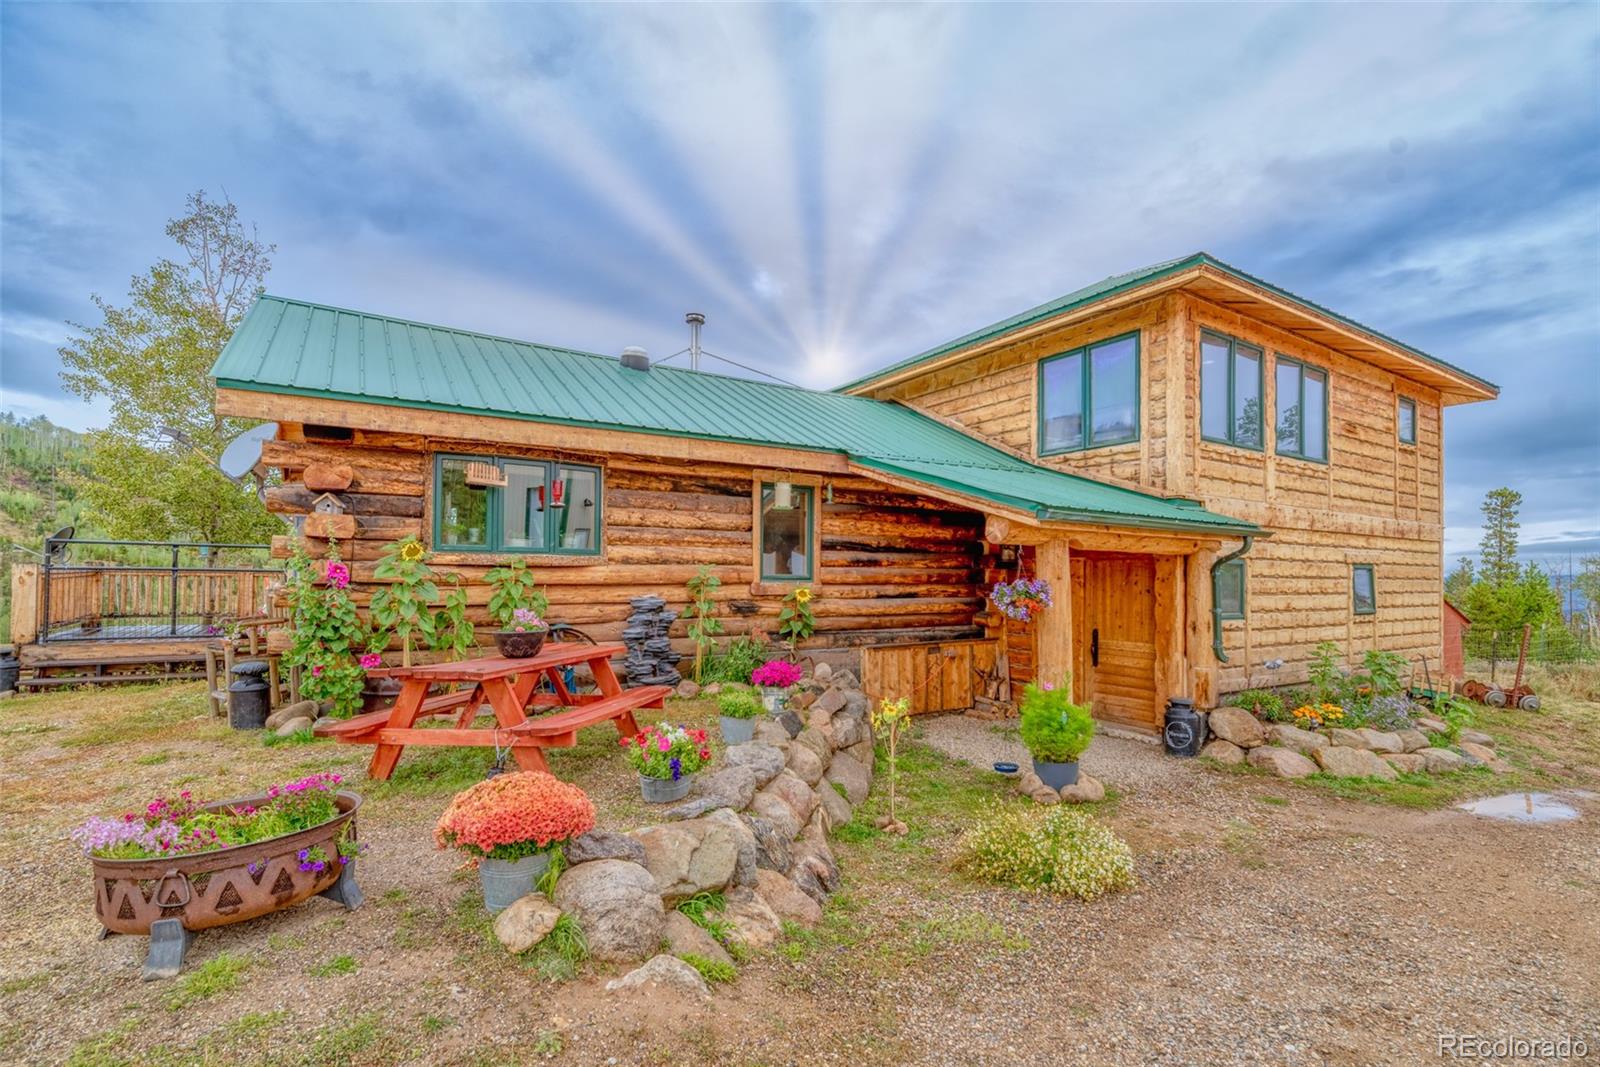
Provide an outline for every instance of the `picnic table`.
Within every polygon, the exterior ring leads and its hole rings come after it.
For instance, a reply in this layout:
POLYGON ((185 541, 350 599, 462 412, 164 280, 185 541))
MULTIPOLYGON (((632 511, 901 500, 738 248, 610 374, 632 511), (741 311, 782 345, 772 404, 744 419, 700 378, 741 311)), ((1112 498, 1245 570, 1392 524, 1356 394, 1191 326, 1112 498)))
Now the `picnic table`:
POLYGON ((398 678, 403 685, 394 706, 316 728, 316 734, 345 743, 376 745, 367 773, 374 780, 388 779, 407 745, 496 747, 510 752, 523 770, 549 771, 543 749, 575 746, 579 729, 610 720, 623 737, 638 732, 632 712, 645 707, 662 707, 671 687, 657 685, 623 689, 611 665, 610 658, 626 650, 620 643, 593 644, 548 642, 537 655, 525 658, 487 657, 454 662, 373 670, 369 676, 398 678), (598 693, 573 694, 566 683, 566 669, 586 664, 595 678, 598 693), (438 715, 455 715, 454 727, 420 727, 417 720, 438 715), (494 718, 485 728, 473 725, 486 704, 494 718), (439 685, 460 687, 431 695, 430 690, 439 685), (528 717, 529 708, 541 713, 528 717))

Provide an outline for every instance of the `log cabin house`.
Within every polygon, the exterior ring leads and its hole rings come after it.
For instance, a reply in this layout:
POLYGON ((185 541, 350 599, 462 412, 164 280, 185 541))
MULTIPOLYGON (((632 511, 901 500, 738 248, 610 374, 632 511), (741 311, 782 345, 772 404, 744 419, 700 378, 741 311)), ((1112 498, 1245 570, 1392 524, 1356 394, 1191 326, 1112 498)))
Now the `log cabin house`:
MULTIPOLYGON (((268 296, 257 301, 215 365, 218 413, 278 422, 262 462, 284 474, 268 506, 295 519, 312 513, 321 494, 304 472, 347 466, 354 480, 323 505, 345 523, 358 600, 372 588, 372 563, 386 542, 415 533, 434 549, 436 568, 473 580, 504 559, 527 556, 550 595, 552 616, 615 640, 634 597, 654 593, 682 606, 685 583, 703 563, 715 568, 726 632, 771 631, 783 596, 802 583, 813 589, 818 625, 807 654, 861 660, 869 693, 914 694, 917 710, 966 707, 1006 682, 1067 678, 1103 720, 1152 731, 1169 696, 1188 696, 1205 708, 1237 688, 1302 681, 1312 647, 1331 639, 1353 657, 1371 646, 1438 658, 1441 646, 1443 408, 1497 395, 1490 383, 1201 254, 1111 278, 826 392, 647 364, 268 296), (1030 625, 1006 624, 984 599, 990 583, 1022 573, 1049 580, 1056 603, 1030 625)), ((476 621, 486 624, 486 588, 471 588, 476 621)), ((313 556, 328 542, 305 537, 313 556)))

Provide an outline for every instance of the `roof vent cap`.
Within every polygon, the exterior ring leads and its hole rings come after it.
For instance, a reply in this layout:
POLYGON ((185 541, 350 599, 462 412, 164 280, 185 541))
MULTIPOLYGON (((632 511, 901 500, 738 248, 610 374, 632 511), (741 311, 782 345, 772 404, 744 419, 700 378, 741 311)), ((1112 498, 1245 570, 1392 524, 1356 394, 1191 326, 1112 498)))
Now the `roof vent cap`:
POLYGON ((642 371, 649 371, 650 363, 646 350, 637 346, 628 346, 623 349, 620 358, 621 365, 631 370, 642 371))

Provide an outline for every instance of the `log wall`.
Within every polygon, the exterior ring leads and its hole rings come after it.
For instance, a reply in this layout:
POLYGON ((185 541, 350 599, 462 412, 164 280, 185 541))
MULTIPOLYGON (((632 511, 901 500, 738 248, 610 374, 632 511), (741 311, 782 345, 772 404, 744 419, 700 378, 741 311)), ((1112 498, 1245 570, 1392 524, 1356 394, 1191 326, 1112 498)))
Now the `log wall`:
MULTIPOLYGON (((723 584, 715 595, 727 635, 774 631, 785 587, 753 583, 753 466, 533 449, 475 441, 366 431, 347 444, 285 440, 268 442, 263 461, 284 472, 285 483, 268 491, 268 508, 289 516, 308 514, 316 495, 301 484, 301 473, 310 464, 348 464, 356 474, 348 492, 336 494, 356 519, 355 539, 339 545, 341 555, 352 562, 352 588, 357 603, 365 606, 377 585, 373 564, 388 543, 411 533, 430 543, 434 453, 533 456, 599 465, 604 469, 603 550, 599 557, 437 552, 432 565, 442 575, 459 575, 468 585, 470 618, 481 628, 488 628, 486 571, 511 559, 526 558, 550 598, 552 618, 578 626, 599 640, 619 640, 630 598, 658 594, 681 611, 687 600, 685 584, 703 563, 711 565, 723 584)), ((806 647, 821 651, 896 640, 971 636, 982 599, 978 588, 983 516, 861 478, 843 475, 825 479, 833 500, 820 491, 820 550, 814 590, 818 633, 806 647)), ((325 555, 329 542, 312 537, 304 542, 313 556, 325 555)), ((671 631, 680 650, 691 651, 681 620, 671 631)), ((274 545, 280 555, 290 550, 288 537, 274 545)))
MULTIPOLYGON (((901 401, 1032 461, 1155 493, 1199 498, 1208 509, 1261 524, 1274 534, 1257 542, 1248 557, 1247 619, 1222 624, 1228 658, 1201 687, 1222 694, 1253 685, 1303 682, 1312 649, 1322 640, 1336 641, 1354 663, 1366 649, 1378 647, 1438 661, 1443 647, 1439 603, 1442 587, 1442 410, 1439 392, 1186 292, 1164 294, 888 387, 873 394, 901 401), (1258 345, 1265 351, 1264 410, 1275 411, 1275 355, 1281 353, 1329 371, 1328 463, 1276 456, 1269 417, 1265 450, 1255 451, 1201 441, 1199 418, 1199 335, 1206 328, 1258 345), (1135 329, 1140 332, 1140 441, 1044 458, 1037 455, 1037 363, 1045 357, 1135 329), (1375 564, 1378 614, 1358 617, 1351 610, 1350 566, 1355 563, 1375 564), (1417 402, 1417 443, 1403 446, 1397 438, 1397 400, 1402 394, 1417 402), (1267 672, 1261 663, 1283 659, 1283 668, 1267 672)), ((1209 619, 1188 620, 1205 661, 1211 664, 1209 619)), ((1204 576, 1205 605, 1209 598, 1208 556, 1188 568, 1191 579, 1204 576)))

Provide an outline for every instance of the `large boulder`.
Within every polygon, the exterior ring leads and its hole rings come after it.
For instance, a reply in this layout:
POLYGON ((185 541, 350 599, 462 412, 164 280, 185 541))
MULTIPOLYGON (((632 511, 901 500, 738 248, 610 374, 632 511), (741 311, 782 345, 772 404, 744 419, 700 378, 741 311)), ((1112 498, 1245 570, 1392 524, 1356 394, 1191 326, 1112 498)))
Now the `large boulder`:
POLYGON ((316 723, 311 717, 302 716, 285 720, 276 729, 276 736, 284 738, 291 737, 298 733, 311 731, 316 723))
POLYGON ((1242 748, 1251 748, 1264 745, 1267 739, 1265 727, 1250 712, 1238 707, 1220 707, 1209 713, 1208 722, 1213 734, 1242 748))
POLYGON ((750 813, 765 822, 777 837, 786 842, 798 836, 804 824, 793 809, 780 796, 763 790, 754 797, 749 808, 750 813))
POLYGON ((799 831, 786 835, 769 820, 758 815, 740 815, 741 821, 751 832, 756 844, 756 861, 759 868, 772 870, 786 874, 792 867, 791 842, 799 831))
POLYGON ((663 930, 663 936, 672 955, 680 957, 693 955, 732 965, 733 961, 723 946, 706 931, 678 910, 671 910, 666 915, 663 930))
POLYGON ((782 728, 788 738, 793 739, 804 729, 804 723, 800 716, 793 711, 786 709, 777 714, 774 721, 782 728))
POLYGON ((1399 772, 1404 773, 1416 773, 1424 770, 1424 758, 1413 751, 1412 753, 1393 753, 1385 754, 1382 758, 1399 772))
POLYGON ((700 685, 690 679, 684 679, 677 687, 675 691, 675 695, 680 698, 687 699, 693 699, 699 697, 702 692, 700 685))
POLYGON ((728 883, 732 886, 755 885, 759 863, 759 846, 755 835, 750 825, 736 813, 725 808, 711 813, 706 818, 706 822, 724 827, 736 843, 737 855, 733 876, 728 883))
POLYGON ((1238 765, 1245 762, 1245 750, 1229 741, 1217 738, 1207 742, 1198 754, 1202 757, 1211 759, 1225 765, 1238 765))
POLYGON ((565 856, 570 866, 605 859, 618 859, 642 865, 646 862, 645 850, 641 844, 632 837, 624 833, 595 829, 569 840, 564 847, 565 856))
POLYGON ((1472 729, 1462 729, 1458 736, 1458 742, 1464 744, 1468 743, 1488 748, 1494 748, 1496 743, 1492 736, 1484 732, 1472 729))
POLYGON ((1271 724, 1267 731, 1270 744, 1290 749, 1303 755, 1308 755, 1316 749, 1328 746, 1330 742, 1326 736, 1288 724, 1271 724))
POLYGON ((585 933, 591 957, 604 962, 621 962, 641 959, 655 951, 660 943, 664 921, 664 908, 652 874, 642 865, 618 859, 601 859, 572 866, 561 874, 554 891, 553 903, 564 912, 570 913, 585 933))
POLYGON ((866 768, 869 773, 875 769, 876 750, 874 741, 870 734, 867 738, 841 750, 866 768))
POLYGON ((1423 769, 1429 773, 1443 773, 1463 769, 1468 765, 1464 757, 1447 749, 1428 747, 1417 751, 1415 754, 1423 758, 1423 769))
POLYGON ((1471 765, 1481 765, 1486 766, 1496 773, 1502 773, 1510 769, 1510 765, 1500 759, 1492 748, 1475 742, 1463 740, 1457 745, 1463 755, 1471 765))
POLYGON ((790 747, 788 755, 788 768, 809 786, 814 786, 821 780, 825 770, 825 763, 805 744, 796 744, 790 747))
POLYGON ((1276 746, 1259 746, 1248 750, 1247 758, 1250 765, 1267 771, 1280 777, 1294 779, 1306 777, 1317 772, 1317 765, 1304 756, 1289 749, 1276 746))
POLYGON ((528 950, 539 942, 552 930, 563 913, 542 894, 536 892, 522 896, 494 918, 493 931, 496 937, 510 953, 519 954, 528 950))
POLYGON ((1423 748, 1429 747, 1430 743, 1426 734, 1416 729, 1403 729, 1396 732, 1402 743, 1403 753, 1414 753, 1423 748))
POLYGON ((649 992, 671 991, 703 998, 710 996, 710 990, 704 978, 693 967, 672 955, 662 954, 653 957, 644 964, 620 978, 607 982, 606 991, 644 990, 649 992))
MULTIPOLYGON (((840 877, 840 872, 831 850, 825 842, 812 839, 806 839, 798 843, 794 850, 794 873, 802 870, 809 871, 826 892, 831 892, 838 888, 840 877)), ((801 884, 797 878, 796 884, 801 884)))
POLYGON ((839 789, 830 783, 823 782, 817 790, 821 807, 827 814, 832 826, 837 827, 849 822, 853 815, 852 807, 839 789))
POLYGON ((657 891, 668 903, 689 897, 703 891, 724 889, 733 878, 739 857, 740 841, 727 823, 707 817, 682 822, 648 826, 632 832, 632 836, 643 845, 646 853, 646 867, 654 880, 657 891))
MULTIPOLYGON (((1063 787, 1059 794, 1062 801, 1070 803, 1097 803, 1105 799, 1105 787, 1098 779, 1081 771, 1075 783, 1063 787)), ((1243 750, 1236 749, 1240 754, 1240 760, 1243 760, 1243 750)))
POLYGON ((723 805, 739 811, 747 807, 761 783, 755 770, 749 765, 725 765, 711 771, 699 773, 694 776, 692 795, 697 797, 720 798, 726 801, 723 805))
POLYGON ((844 691, 858 690, 861 686, 855 674, 846 668, 835 668, 831 680, 834 687, 844 691))
POLYGON ((834 668, 826 661, 817 663, 812 672, 813 680, 819 683, 826 683, 830 681, 834 672, 834 668))
POLYGON ((870 726, 865 711, 858 714, 847 709, 835 715, 832 720, 832 743, 835 748, 848 748, 871 738, 870 726))
POLYGON ((1357 731, 1366 742, 1365 747, 1376 753, 1400 753, 1405 751, 1404 741, 1397 733, 1378 730, 1364 727, 1357 731))
POLYGON ((813 727, 808 727, 800 732, 794 739, 795 743, 808 748, 817 756, 825 767, 833 755, 833 747, 824 731, 813 727))
POLYGON ((784 751, 772 745, 753 741, 727 747, 724 753, 723 762, 727 767, 737 766, 746 767, 754 774, 759 785, 764 785, 778 775, 785 768, 786 758, 784 751))
POLYGON ((825 779, 828 783, 841 785, 845 790, 846 797, 853 806, 858 806, 865 801, 870 791, 872 778, 871 771, 847 752, 842 751, 835 754, 828 768, 825 779))
POLYGON ((723 916, 732 928, 733 936, 748 948, 755 949, 763 948, 774 942, 782 932, 782 920, 769 904, 752 890, 740 890, 727 895, 727 908, 723 916))
POLYGON ((695 819, 713 811, 727 809, 730 803, 726 798, 718 796, 696 797, 679 803, 661 812, 661 817, 666 821, 679 821, 695 819))
POLYGON ((768 795, 776 797, 785 803, 793 812, 799 824, 803 826, 811 817, 819 802, 816 792, 799 775, 787 769, 772 780, 758 795, 768 795))
POLYGON ((787 752, 792 738, 782 725, 770 718, 757 719, 753 729, 752 741, 773 745, 787 752))
POLYGON ((833 713, 844 709, 847 703, 847 699, 844 691, 835 685, 822 693, 815 702, 811 704, 808 710, 814 714, 819 712, 831 717, 833 713))
POLYGON ((1328 731, 1332 746, 1364 749, 1368 747, 1368 741, 1359 730, 1335 727, 1328 731))
POLYGON ((265 722, 265 729, 277 730, 286 723, 296 719, 305 718, 314 721, 319 717, 319 704, 313 700, 304 700, 283 705, 270 713, 265 722))
POLYGON ((1450 728, 1448 724, 1439 718, 1431 716, 1419 716, 1414 719, 1416 727, 1420 730, 1430 734, 1448 734, 1450 728))
POLYGON ((1341 777, 1369 777, 1392 780, 1398 777, 1395 769, 1373 752, 1364 748, 1353 748, 1345 746, 1334 745, 1314 751, 1313 758, 1326 773, 1341 777))
POLYGON ((1060 802, 1060 797, 1057 791, 1046 785, 1030 767, 1024 767, 1019 772, 1015 785, 1018 792, 1040 804, 1053 805, 1060 802))
POLYGON ((816 901, 787 877, 770 870, 761 870, 755 889, 760 898, 782 919, 798 922, 809 927, 822 919, 822 909, 816 901))

